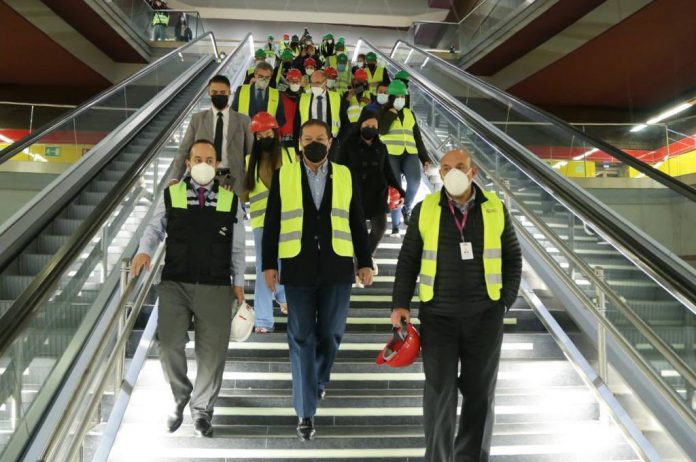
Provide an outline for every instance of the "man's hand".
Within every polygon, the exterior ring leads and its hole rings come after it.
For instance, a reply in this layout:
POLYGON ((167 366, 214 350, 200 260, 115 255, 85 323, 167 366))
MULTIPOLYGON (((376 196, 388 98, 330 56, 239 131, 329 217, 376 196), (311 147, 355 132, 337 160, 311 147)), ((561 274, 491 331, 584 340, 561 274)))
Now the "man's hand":
POLYGON ((396 308, 392 310, 391 319, 392 325, 395 327, 401 327, 402 323, 402 318, 407 324, 411 322, 410 317, 410 310, 403 308, 396 308))
POLYGON ((272 293, 275 293, 277 282, 278 284, 278 271, 274 269, 264 270, 264 278, 267 286, 272 293))
POLYGON ((150 269, 151 258, 148 254, 142 253, 138 253, 133 259, 131 263, 132 268, 131 269, 133 277, 134 278, 138 277, 143 267, 144 268, 149 271, 150 269))
POLYGON ((177 179, 173 179, 169 181, 168 186, 170 187, 178 183, 180 181, 177 179))
POLYGON ((365 268, 360 268, 358 271, 358 276, 360 280, 360 281, 364 286, 368 286, 372 284, 373 280, 373 269, 369 267, 363 267, 365 268))
POLYGON ((243 287, 239 286, 234 286, 234 289, 233 287, 235 297, 238 304, 240 306, 245 302, 244 291, 243 287))

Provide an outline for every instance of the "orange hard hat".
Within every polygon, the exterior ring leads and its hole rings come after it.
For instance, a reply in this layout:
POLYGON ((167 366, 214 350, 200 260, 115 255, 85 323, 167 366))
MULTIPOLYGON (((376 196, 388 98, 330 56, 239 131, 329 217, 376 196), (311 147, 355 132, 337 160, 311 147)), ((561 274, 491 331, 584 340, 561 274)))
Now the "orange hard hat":
POLYGON ((311 58, 306 58, 303 63, 304 68, 305 67, 310 66, 316 68, 316 62, 313 58, 309 57, 311 58))
POLYGON ((411 323, 407 324, 402 321, 402 326, 394 328, 393 338, 386 344, 384 348, 377 356, 376 361, 378 365, 385 365, 395 368, 407 367, 414 363, 419 355, 421 344, 420 336, 415 328, 411 323))
POLYGON ((296 69, 292 68, 294 69, 290 69, 287 73, 286 78, 288 81, 292 79, 295 80, 301 80, 302 78, 302 74, 300 70, 296 69))
POLYGON ((368 75, 365 69, 357 69, 354 74, 354 77, 357 81, 366 82, 368 81, 368 75))
POLYGON ((251 123, 251 131, 254 133, 265 131, 271 129, 278 129, 279 127, 277 122, 274 116, 267 112, 259 112, 252 118, 251 123))
POLYGON ((327 78, 332 79, 336 79, 338 76, 338 71, 333 67, 328 67, 324 70, 327 77, 327 78))

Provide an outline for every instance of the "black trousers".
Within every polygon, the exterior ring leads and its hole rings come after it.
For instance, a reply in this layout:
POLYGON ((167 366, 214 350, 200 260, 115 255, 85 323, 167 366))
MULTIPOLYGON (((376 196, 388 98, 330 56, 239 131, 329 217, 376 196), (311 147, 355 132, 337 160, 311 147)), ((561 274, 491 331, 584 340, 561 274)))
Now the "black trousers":
POLYGON ((425 462, 487 462, 489 458, 494 417, 494 397, 503 333, 504 306, 501 301, 488 310, 476 316, 462 318, 433 316, 423 313, 420 317, 425 384, 423 405, 426 446, 425 462), (458 390, 463 396, 458 428, 456 435, 458 390), (458 374, 459 365, 462 371, 458 374))
POLYGON ((375 255, 376 250, 385 233, 387 224, 387 216, 385 211, 379 211, 367 217, 370 222, 370 228, 369 239, 371 255, 375 255))

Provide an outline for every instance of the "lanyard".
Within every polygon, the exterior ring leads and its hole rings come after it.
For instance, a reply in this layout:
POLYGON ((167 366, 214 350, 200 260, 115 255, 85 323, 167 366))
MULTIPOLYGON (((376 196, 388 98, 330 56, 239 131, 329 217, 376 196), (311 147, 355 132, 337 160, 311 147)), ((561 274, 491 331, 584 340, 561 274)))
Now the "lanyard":
POLYGON ((455 211, 451 200, 448 200, 448 204, 450 211, 460 235, 462 242, 466 242, 465 241, 463 233, 467 223, 470 208, 468 206, 466 211, 463 215, 461 222, 457 219, 455 211))

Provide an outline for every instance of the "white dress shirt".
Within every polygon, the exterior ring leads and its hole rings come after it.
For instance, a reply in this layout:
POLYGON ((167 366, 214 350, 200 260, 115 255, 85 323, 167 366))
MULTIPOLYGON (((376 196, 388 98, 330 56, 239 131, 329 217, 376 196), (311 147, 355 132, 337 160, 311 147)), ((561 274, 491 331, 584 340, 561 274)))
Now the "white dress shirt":
MULTIPOLYGON (((227 155, 225 155, 224 151, 227 146, 227 138, 229 123, 229 113, 230 109, 228 105, 221 111, 212 106, 213 116, 213 125, 212 129, 213 137, 215 136, 215 130, 217 122, 218 113, 223 113, 223 136, 222 143, 223 153, 221 153, 221 160, 217 168, 229 168, 227 155)), ((212 138, 211 142, 215 142, 212 138)))

